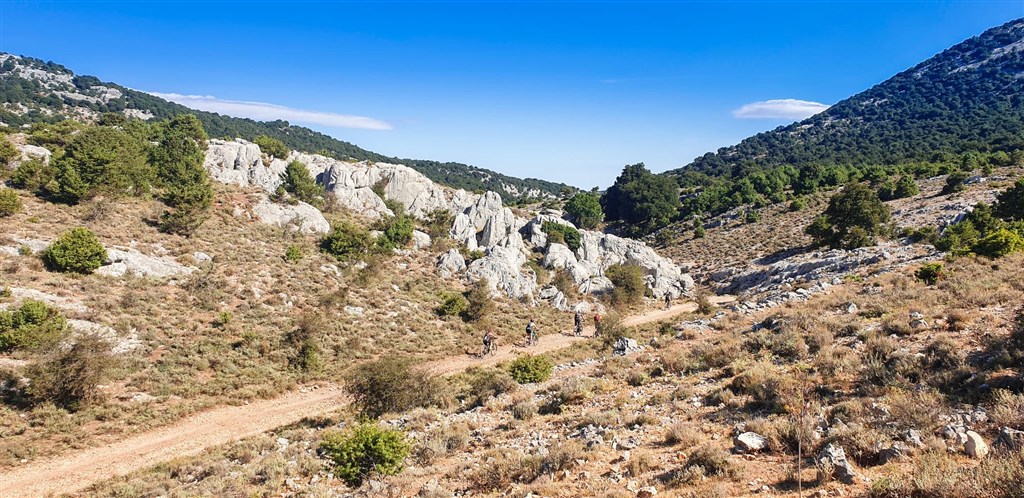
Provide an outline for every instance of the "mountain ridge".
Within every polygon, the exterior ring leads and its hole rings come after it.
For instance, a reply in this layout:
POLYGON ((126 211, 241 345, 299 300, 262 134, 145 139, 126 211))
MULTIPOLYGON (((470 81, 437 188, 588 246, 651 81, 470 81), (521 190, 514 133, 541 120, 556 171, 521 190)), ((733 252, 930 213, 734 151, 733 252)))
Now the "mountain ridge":
POLYGON ((364 149, 351 143, 283 120, 265 121, 234 117, 193 109, 144 92, 101 80, 95 76, 79 75, 61 64, 30 57, 0 52, 0 121, 12 127, 69 118, 94 120, 105 112, 115 112, 142 119, 166 119, 184 113, 196 114, 211 137, 254 139, 258 135, 266 135, 279 139, 291 148, 308 153, 319 153, 337 158, 402 164, 416 169, 434 181, 453 187, 474 191, 494 190, 507 202, 542 197, 556 197, 572 186, 534 178, 519 178, 463 163, 391 157, 364 149))
POLYGON ((951 47, 882 82, 837 103, 820 113, 801 121, 749 137, 736 144, 699 156, 686 166, 664 173, 677 176, 692 171, 717 176, 739 177, 749 167, 802 166, 814 163, 829 165, 893 164, 919 160, 932 160, 937 155, 1024 147, 1024 53, 1024 17, 990 29, 951 47))

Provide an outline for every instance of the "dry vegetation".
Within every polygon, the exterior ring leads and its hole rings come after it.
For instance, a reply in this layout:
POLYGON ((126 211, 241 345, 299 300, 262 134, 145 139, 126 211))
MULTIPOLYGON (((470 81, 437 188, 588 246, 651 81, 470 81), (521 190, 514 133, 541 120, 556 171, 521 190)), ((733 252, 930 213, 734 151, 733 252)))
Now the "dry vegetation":
MULTIPOLYGON (((951 276, 932 287, 915 280, 911 269, 834 287, 829 293, 761 315, 727 315, 705 330, 683 330, 688 324, 653 324, 629 331, 643 343, 658 345, 627 357, 610 357, 597 340, 578 345, 564 355, 553 378, 540 384, 508 386, 495 371, 477 371, 453 378, 451 392, 460 402, 383 417, 381 423, 407 431, 416 448, 402 475, 364 484, 355 494, 373 496, 451 496, 455 493, 482 496, 633 496, 652 485, 660 496, 740 496, 763 493, 796 496, 798 488, 824 496, 1018 497, 1024 483, 1024 456, 995 443, 1000 427, 1024 429, 1024 398, 1021 360, 1024 356, 1024 283, 1020 277, 1024 254, 996 260, 964 258, 948 264, 951 276), (971 423, 993 450, 985 460, 972 459, 941 431, 954 417, 980 409, 988 415, 971 423), (815 464, 814 457, 827 443, 841 444, 859 476, 852 485, 832 478, 832 467, 815 464), (884 451, 911 429, 921 433, 922 448, 913 447, 909 456, 885 461, 884 451), (765 436, 768 447, 753 454, 734 454, 733 436, 748 430, 765 436), (927 327, 910 328, 910 311, 922 311, 927 327), (847 304, 855 303, 859 312, 847 313, 847 304)), ((354 415, 343 411, 337 418, 305 424, 96 487, 90 492, 100 496, 154 496, 170 492, 198 496, 236 489, 266 495, 294 492, 326 497, 345 489, 314 456, 321 427, 348 427, 354 415), (246 450, 248 464, 227 455, 246 450)))
MULTIPOLYGON (((68 318, 85 320, 112 327, 121 339, 136 335, 142 346, 122 356, 101 392, 107 400, 71 413, 48 404, 28 405, 11 400, 0 407, 0 467, 16 465, 47 455, 92 445, 168 423, 201 409, 274 396, 301 383, 337 380, 357 362, 387 354, 428 360, 477 349, 482 330, 491 326, 505 345, 519 339, 529 315, 538 321, 542 334, 566 328, 572 322, 550 307, 531 308, 507 299, 496 299, 489 316, 473 323, 435 313, 443 292, 465 290, 460 282, 437 278, 432 250, 370 260, 364 269, 344 265, 317 251, 316 238, 251 221, 245 210, 255 194, 221 186, 217 192, 213 215, 191 239, 163 234, 151 224, 158 214, 156 202, 144 200, 95 201, 74 207, 49 203, 19 191, 25 211, 4 219, 0 245, 19 246, 15 239, 51 240, 69 227, 86 226, 95 232, 106 246, 133 246, 146 255, 172 255, 178 262, 198 268, 192 275, 175 280, 66 274, 46 271, 37 256, 0 254, 0 286, 45 292, 84 306, 84 310, 63 310, 68 318), (301 353, 307 338, 317 345, 319 360, 306 366, 301 353), (300 261, 286 261, 285 253, 297 246, 303 255, 300 261), (212 262, 195 261, 196 251, 212 256, 212 262)), ((17 379, 37 354, 17 351, 0 361, 0 379, 17 379)), ((18 304, 20 298, 0 296, 0 306, 18 304)))

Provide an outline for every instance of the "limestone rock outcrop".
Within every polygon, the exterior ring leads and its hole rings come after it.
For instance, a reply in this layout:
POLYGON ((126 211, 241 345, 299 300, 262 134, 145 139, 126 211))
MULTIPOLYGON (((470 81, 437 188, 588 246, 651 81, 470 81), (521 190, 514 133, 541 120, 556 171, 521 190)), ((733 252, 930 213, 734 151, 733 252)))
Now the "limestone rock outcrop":
POLYGON ((282 227, 289 227, 302 233, 310 234, 317 233, 323 234, 330 231, 330 224, 319 210, 313 206, 304 202, 299 202, 293 205, 272 202, 268 199, 263 199, 253 207, 253 214, 264 223, 282 227))

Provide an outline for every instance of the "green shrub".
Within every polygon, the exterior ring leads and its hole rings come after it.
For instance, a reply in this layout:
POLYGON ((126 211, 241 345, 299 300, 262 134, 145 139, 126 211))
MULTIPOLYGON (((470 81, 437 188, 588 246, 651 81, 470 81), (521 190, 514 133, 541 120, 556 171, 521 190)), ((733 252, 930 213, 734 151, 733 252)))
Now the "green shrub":
POLYGON ((93 334, 79 336, 69 348, 54 348, 49 356, 28 368, 26 374, 30 381, 28 391, 30 398, 38 402, 48 401, 69 410, 77 410, 102 400, 103 394, 98 386, 107 378, 114 363, 110 345, 105 339, 93 334))
MULTIPOLYGON (((415 226, 413 218, 404 214, 395 214, 397 215, 380 221, 378 227, 383 234, 376 241, 382 250, 389 251, 395 248, 407 247, 412 240, 413 233, 415 226)), ((398 213, 401 211, 394 211, 398 213)))
POLYGON ((107 252, 93 232, 83 227, 78 227, 65 232, 44 251, 43 258, 48 267, 54 270, 64 272, 91 273, 102 265, 107 257, 107 252))
POLYGON ((146 145, 142 140, 116 128, 95 126, 87 128, 74 136, 62 156, 54 161, 57 195, 65 201, 75 203, 84 198, 101 193, 110 196, 139 195, 147 193, 156 178, 155 171, 148 161, 145 151, 146 145))
POLYGON ((424 372, 414 371, 410 360, 406 358, 383 358, 360 365, 345 378, 345 388, 353 396, 353 403, 360 411, 362 415, 373 418, 377 418, 387 413, 400 413, 410 409, 440 403, 440 387, 438 381, 424 372))
POLYGON ((490 314, 494 307, 493 301, 490 292, 488 279, 482 278, 474 283, 466 296, 468 304, 465 314, 466 318, 471 321, 478 321, 490 314))
POLYGON ((964 190, 964 182, 968 179, 969 175, 967 172, 961 171, 956 171, 949 174, 945 183, 939 195, 946 195, 958 192, 964 190))
POLYGON ((874 244, 876 237, 885 233, 885 225, 890 219, 890 208, 882 202, 874 191, 862 184, 851 184, 833 197, 824 213, 813 221, 811 225, 806 228, 805 232, 812 237, 817 245, 825 245, 835 248, 852 249, 874 244))
POLYGON ((0 218, 7 217, 22 211, 23 207, 21 200, 16 191, 9 188, 0 187, 0 218))
POLYGON ((509 373, 515 381, 521 384, 541 382, 545 381, 551 376, 554 367, 553 363, 548 357, 541 355, 536 356, 527 354, 519 357, 510 364, 509 369, 509 373))
POLYGON ((745 211, 744 219, 745 223, 757 223, 761 219, 760 215, 758 211, 754 209, 749 209, 745 211))
POLYGON ((176 185, 168 188, 164 195, 164 201, 173 208, 162 213, 159 224, 162 231, 183 236, 191 236, 205 221, 209 216, 209 210, 212 205, 213 190, 208 180, 204 180, 196 183, 176 185))
POLYGON ((915 277, 928 285, 935 285, 939 280, 944 279, 946 275, 944 267, 942 263, 934 262, 925 264, 915 272, 915 277))
POLYGON ((544 221, 542 224, 542 230, 549 238, 549 242, 556 243, 565 243, 571 250, 575 251, 579 249, 581 242, 581 236, 578 230, 570 226, 550 221, 544 221))
POLYGON ((446 293, 442 295, 442 302, 437 311, 438 315, 443 316, 459 316, 466 312, 469 308, 469 303, 461 293, 446 293))
POLYGON ((285 171, 281 176, 283 188, 300 200, 319 208, 323 206, 324 188, 315 181, 305 164, 298 161, 292 161, 287 166, 285 171))
POLYGON ((188 114, 178 116, 160 126, 160 140, 150 156, 156 166, 159 184, 166 188, 161 198, 171 209, 161 214, 160 227, 164 232, 186 236, 191 236, 208 219, 213 197, 213 189, 207 172, 203 165, 207 136, 201 124, 194 115, 188 114))
POLYGON ((349 222, 342 222, 332 227, 332 231, 321 240, 320 245, 322 251, 333 256, 339 260, 346 261, 354 258, 363 257, 369 254, 374 244, 369 232, 349 222))
POLYGON ((298 245, 291 245, 286 248, 284 259, 289 262, 296 262, 301 261, 304 256, 302 246, 298 245))
POLYGON ((518 382, 506 371, 494 368, 473 368, 465 372, 465 376, 468 380, 468 384, 461 396, 470 407, 481 406, 488 400, 497 396, 514 391, 518 388, 518 382))
POLYGON ((565 211, 573 220, 577 226, 586 229, 592 229, 597 227, 603 219, 604 215, 598 196, 593 193, 581 192, 573 196, 565 205, 565 211))
POLYGON ((801 197, 795 199, 790 203, 789 210, 791 212, 796 212, 801 211, 806 208, 806 201, 801 197))
POLYGON ((328 433, 321 443, 321 448, 334 464, 334 474, 352 486, 359 486, 364 479, 373 474, 385 476, 396 475, 401 472, 403 463, 411 451, 411 446, 403 433, 397 430, 383 428, 374 423, 365 423, 357 426, 347 433, 328 433))
POLYGON ((995 214, 1006 221, 1024 220, 1024 178, 1020 178, 1015 182, 1014 186, 998 194, 996 203, 994 207, 995 214))
MULTIPOLYGON (((55 172, 52 166, 45 164, 39 159, 33 158, 20 163, 11 176, 11 182, 13 186, 35 192, 43 191, 45 187, 53 181, 55 176, 55 172)), ((53 188, 56 189, 56 185, 52 185, 53 188)))
POLYGON ((18 309, 11 311, 0 311, 0 351, 9 351, 19 349, 35 349, 54 345, 64 336, 67 329, 67 322, 63 314, 41 302, 26 299, 18 309))
POLYGON ((449 231, 453 224, 454 218, 449 210, 444 208, 439 208, 427 214, 425 227, 428 234, 434 239, 444 238, 449 236, 449 231))
POLYGON ((1016 252, 1024 250, 1024 238, 1019 233, 1003 228, 1001 228, 990 233, 978 241, 973 247, 973 251, 978 254, 992 258, 998 258, 1016 252))
POLYGON ((638 303, 645 294, 646 288, 644 281, 643 269, 638 266, 633 264, 624 265, 619 264, 610 266, 605 272, 605 275, 614 285, 611 296, 613 304, 617 305, 626 305, 638 303))
POLYGON ((706 234, 705 228, 701 225, 697 225, 697 226, 694 230, 694 238, 703 238, 707 235, 706 234))
POLYGON ((7 164, 9 163, 19 155, 15 146, 7 139, 5 135, 0 134, 0 169, 5 169, 7 164))
POLYGON ((936 242, 935 246, 938 250, 951 253, 955 255, 969 254, 981 235, 970 220, 967 219, 946 228, 936 242))
POLYGON ((282 159, 286 158, 289 153, 289 149, 281 140, 265 135, 259 135, 253 139, 253 143, 259 146, 262 152, 272 157, 282 159))

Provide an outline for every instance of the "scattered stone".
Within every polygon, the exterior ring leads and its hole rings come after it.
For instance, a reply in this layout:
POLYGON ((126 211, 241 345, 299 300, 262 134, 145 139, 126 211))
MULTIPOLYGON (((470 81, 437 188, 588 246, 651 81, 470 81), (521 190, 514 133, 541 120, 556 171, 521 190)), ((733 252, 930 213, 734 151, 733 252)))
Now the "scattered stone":
POLYGON ((913 451, 911 447, 906 442, 898 441, 891 444, 888 448, 882 449, 879 453, 879 458, 882 464, 892 461, 904 459, 910 455, 913 451))
POLYGON ((973 431, 967 431, 966 435, 967 440, 964 444, 964 451, 967 455, 977 459, 982 459, 986 457, 989 452, 989 447, 982 437, 977 433, 973 431))
POLYGON ((203 252, 197 252, 199 251, 193 253, 193 258, 196 263, 212 262, 213 258, 209 255, 203 252))
POLYGON ((348 314, 356 316, 362 316, 365 312, 364 308, 360 307, 346 305, 343 309, 348 314))
POLYGON ((167 278, 182 276, 191 274, 195 269, 181 264, 169 257, 159 257, 146 255, 134 249, 126 248, 107 248, 107 259, 105 265, 96 270, 96 274, 114 277, 120 277, 129 273, 144 277, 167 278))
POLYGON ((846 304, 843 308, 844 312, 848 314, 854 314, 858 312, 858 306, 854 303, 851 302, 846 304))
POLYGON ((613 355, 618 356, 626 356, 643 350, 643 347, 638 344, 636 340, 626 337, 622 337, 617 339, 613 346, 613 355))
POLYGON ((636 498, 654 498, 657 494, 657 489, 652 486, 648 486, 650 487, 643 488, 637 491, 636 498))
POLYGON ((904 432, 902 436, 903 437, 903 441, 915 448, 924 448, 925 444, 923 441, 920 431, 915 429, 911 429, 904 432))
POLYGON ((768 440, 764 437, 756 433, 747 431, 737 436, 734 440, 734 444, 736 451, 740 453, 755 452, 760 451, 766 448, 768 444, 768 440))
POLYGON ((1002 427, 997 439, 997 444, 1007 447, 1008 449, 1018 451, 1024 448, 1024 431, 1017 430, 1006 427, 1002 427))
POLYGON ((848 462, 843 448, 833 443, 829 443, 818 455, 816 460, 821 464, 830 466, 833 470, 833 476, 840 481, 846 484, 853 484, 857 475, 852 465, 848 462))
POLYGON ((418 250, 425 249, 430 247, 432 243, 431 237, 426 233, 418 230, 414 230, 412 238, 413 238, 413 249, 418 250))

